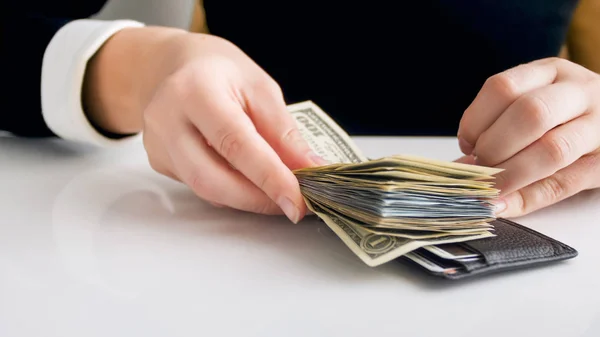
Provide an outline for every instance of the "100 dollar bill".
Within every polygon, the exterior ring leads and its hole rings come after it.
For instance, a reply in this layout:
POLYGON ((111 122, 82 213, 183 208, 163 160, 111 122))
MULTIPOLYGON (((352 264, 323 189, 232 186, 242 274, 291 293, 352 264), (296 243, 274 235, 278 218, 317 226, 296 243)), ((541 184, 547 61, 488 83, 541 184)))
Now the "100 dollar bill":
MULTIPOLYGON (((327 212, 319 205, 305 197, 305 201, 309 209, 323 220, 334 233, 364 262, 370 266, 376 266, 387 262, 422 247, 426 246, 467 241, 493 236, 491 232, 483 231, 463 236, 455 236, 417 240, 379 233, 375 233, 327 212)), ((340 163, 352 164, 364 162, 368 160, 344 130, 338 125, 321 109, 311 101, 306 101, 299 103, 288 105, 288 110, 295 120, 300 132, 313 151, 331 164, 340 163)), ((445 163, 446 167, 452 168, 454 163, 445 163)))
POLYGON ((367 159, 342 128, 337 125, 327 114, 311 101, 304 102, 288 105, 288 110, 292 115, 295 120, 301 134, 315 153, 330 163, 358 163, 366 161, 367 159))

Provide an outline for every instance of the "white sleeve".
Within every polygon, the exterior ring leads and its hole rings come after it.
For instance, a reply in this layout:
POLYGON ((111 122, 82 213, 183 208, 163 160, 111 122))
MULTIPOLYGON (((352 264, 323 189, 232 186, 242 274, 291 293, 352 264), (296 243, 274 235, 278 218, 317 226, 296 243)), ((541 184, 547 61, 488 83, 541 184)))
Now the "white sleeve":
POLYGON ((129 27, 141 27, 145 24, 136 21, 126 20, 107 21, 90 19, 83 19, 70 22, 61 28, 53 37, 46 49, 43 57, 41 83, 41 98, 43 118, 49 129, 59 137, 68 140, 88 143, 99 146, 107 146, 121 143, 122 141, 131 137, 120 139, 113 139, 105 137, 94 128, 84 113, 81 100, 82 86, 87 62, 110 37, 121 29, 129 27))

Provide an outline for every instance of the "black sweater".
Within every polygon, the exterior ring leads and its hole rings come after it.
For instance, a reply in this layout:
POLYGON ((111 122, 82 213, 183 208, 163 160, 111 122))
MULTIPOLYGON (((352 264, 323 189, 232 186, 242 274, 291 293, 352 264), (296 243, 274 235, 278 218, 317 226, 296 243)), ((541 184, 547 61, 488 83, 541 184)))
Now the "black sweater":
MULTIPOLYGON (((455 135, 462 113, 475 96, 487 77, 518 64, 541 58, 559 55, 577 0, 438 0, 350 2, 346 1, 306 0, 300 1, 262 0, 243 1, 225 0, 204 0, 209 31, 235 43, 279 82, 289 103, 310 99, 320 106, 351 134, 390 135, 455 135)), ((40 95, 41 62, 45 48, 56 31, 71 20, 89 17, 99 11, 106 2, 101 0, 73 1, 62 0, 7 1, 3 3, 1 37, 2 71, 4 82, 0 115, 0 129, 24 136, 54 136, 45 124, 41 114, 40 95)))

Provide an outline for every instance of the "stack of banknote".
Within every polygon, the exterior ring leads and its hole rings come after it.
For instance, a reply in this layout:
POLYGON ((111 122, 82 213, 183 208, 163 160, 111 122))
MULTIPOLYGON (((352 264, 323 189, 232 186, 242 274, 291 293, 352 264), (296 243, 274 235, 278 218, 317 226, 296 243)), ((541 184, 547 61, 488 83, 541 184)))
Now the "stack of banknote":
POLYGON ((304 198, 309 209, 326 223, 355 254, 370 266, 376 266, 402 256, 409 255, 415 250, 485 238, 493 236, 493 227, 490 223, 495 219, 491 201, 498 197, 499 191, 494 188, 494 176, 500 169, 442 161, 411 155, 394 154, 383 158, 371 159, 365 157, 347 134, 321 109, 310 100, 288 106, 303 136, 315 152, 328 161, 329 165, 295 170, 304 198))

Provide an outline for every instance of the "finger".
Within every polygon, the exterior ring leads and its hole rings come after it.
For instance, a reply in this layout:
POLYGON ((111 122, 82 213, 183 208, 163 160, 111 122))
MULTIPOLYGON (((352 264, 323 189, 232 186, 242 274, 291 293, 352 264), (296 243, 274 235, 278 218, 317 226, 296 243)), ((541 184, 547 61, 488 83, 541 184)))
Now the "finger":
POLYGON ((459 139, 459 145, 463 154, 471 154, 480 135, 492 125, 496 120, 518 97, 527 92, 547 85, 553 83, 557 75, 557 68, 549 64, 531 64, 530 63, 520 65, 490 77, 485 82, 473 101, 465 111, 459 125, 458 135, 459 139))
POLYGON ((459 163, 475 165, 475 157, 471 155, 465 155, 453 161, 459 163))
POLYGON ((180 179, 189 186, 201 198, 216 206, 222 205, 249 212, 265 214, 282 214, 281 209, 262 191, 237 171, 231 168, 226 161, 210 148, 202 136, 194 126, 190 124, 182 127, 177 140, 171 144, 170 155, 175 166, 175 170, 180 179))
POLYGON ((556 68, 556 78, 554 79, 554 83, 558 82, 567 81, 582 81, 590 78, 590 77, 595 75, 595 73, 586 68, 572 62, 566 59, 558 57, 550 57, 532 61, 528 63, 534 66, 543 65, 550 65, 556 68))
POLYGON ((217 104, 204 105, 206 110, 201 113, 190 113, 189 115, 192 121, 216 151, 229 163, 269 196, 283 210, 290 220, 296 223, 303 217, 306 210, 306 206, 301 194, 298 181, 293 173, 281 160, 277 154, 258 132, 249 117, 236 102, 224 99, 217 104))
POLYGON ((143 143, 147 156, 149 164, 153 170, 174 180, 181 181, 172 171, 173 166, 172 161, 158 135, 149 127, 144 127, 144 132, 142 133, 143 143))
POLYGON ((581 84, 574 82, 561 82, 533 90, 521 96, 505 110, 491 126, 480 135, 475 146, 475 152, 477 156, 477 164, 486 166, 494 166, 507 160, 544 135, 548 131, 581 115, 587 111, 591 103, 590 97, 581 84))
MULTIPOLYGON (((144 140, 144 146, 148 155, 149 162, 152 168, 159 173, 171 178, 176 181, 183 183, 183 182, 173 171, 173 164, 170 156, 158 135, 149 128, 144 128, 143 138, 144 140)), ((225 207, 224 205, 211 201, 207 201, 213 206, 219 208, 225 207)))
POLYGON ((590 183, 586 190, 596 189, 600 188, 600 148, 591 155, 586 156, 586 164, 590 169, 590 183))
POLYGON ((596 154, 584 156, 571 165, 557 172, 553 175, 525 187, 506 196, 501 199, 505 206, 503 211, 496 214, 499 216, 507 218, 521 216, 554 204, 574 195, 582 190, 600 187, 600 154, 596 154))
POLYGON ((327 162, 314 153, 300 133, 292 116, 287 110, 280 88, 274 81, 268 78, 268 80, 254 86, 252 91, 248 95, 247 100, 248 114, 254 123, 258 131, 271 146, 283 161, 290 169, 294 169, 327 164, 327 162))
POLYGON ((506 169, 496 177, 496 187, 501 190, 501 195, 506 195, 534 182, 552 175, 559 170, 571 164, 582 156, 596 150, 600 145, 600 137, 597 129, 598 121, 593 115, 585 115, 552 130, 531 145, 507 161, 497 166, 497 167, 506 169))
POLYGON ((503 112, 520 96, 530 91, 561 81, 581 81, 590 78, 592 73, 588 70, 569 61, 559 58, 548 58, 520 65, 497 74, 488 78, 474 100, 465 111, 459 125, 458 133, 461 150, 466 154, 471 154, 481 134, 490 127, 503 112))

